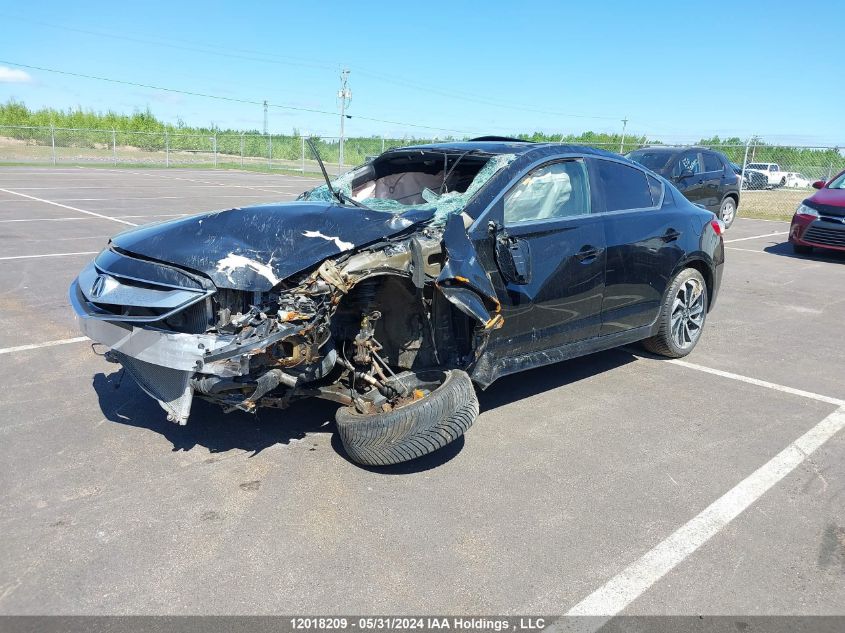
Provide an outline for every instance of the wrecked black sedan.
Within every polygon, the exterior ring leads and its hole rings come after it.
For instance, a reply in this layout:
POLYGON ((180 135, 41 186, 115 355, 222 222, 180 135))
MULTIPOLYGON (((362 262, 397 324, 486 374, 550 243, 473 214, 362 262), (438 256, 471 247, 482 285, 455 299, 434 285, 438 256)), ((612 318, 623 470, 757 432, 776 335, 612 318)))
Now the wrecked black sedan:
POLYGON ((229 411, 286 406, 295 399, 317 397, 338 402, 337 428, 349 456, 363 465, 398 463, 434 451, 464 434, 479 412, 475 386, 486 388, 501 376, 641 340, 652 351, 670 357, 686 356, 696 345, 721 283, 723 258, 722 226, 712 213, 689 203, 667 180, 619 156, 589 148, 488 139, 393 149, 331 182, 303 194, 298 201, 206 213, 143 227, 117 235, 71 285, 70 298, 84 334, 108 348, 107 358, 120 364, 177 424, 187 423, 194 397, 213 401, 229 411))

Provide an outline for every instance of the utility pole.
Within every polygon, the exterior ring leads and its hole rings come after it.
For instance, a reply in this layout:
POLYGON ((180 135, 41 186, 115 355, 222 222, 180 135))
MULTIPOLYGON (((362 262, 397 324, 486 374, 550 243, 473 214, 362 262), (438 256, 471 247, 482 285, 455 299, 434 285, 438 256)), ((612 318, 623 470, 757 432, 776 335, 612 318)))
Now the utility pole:
POLYGON ((341 73, 341 88, 337 95, 340 102, 340 133, 339 156, 339 170, 342 170, 344 163, 344 128, 346 115, 345 111, 351 100, 351 92, 347 86, 348 78, 350 71, 345 68, 341 73))
POLYGON ((268 104, 267 100, 263 100, 263 132, 265 136, 268 134, 268 104))
POLYGON ((622 138, 621 140, 619 153, 622 154, 624 149, 624 142, 626 133, 626 129, 628 120, 627 118, 623 118, 622 122, 623 122, 622 138))

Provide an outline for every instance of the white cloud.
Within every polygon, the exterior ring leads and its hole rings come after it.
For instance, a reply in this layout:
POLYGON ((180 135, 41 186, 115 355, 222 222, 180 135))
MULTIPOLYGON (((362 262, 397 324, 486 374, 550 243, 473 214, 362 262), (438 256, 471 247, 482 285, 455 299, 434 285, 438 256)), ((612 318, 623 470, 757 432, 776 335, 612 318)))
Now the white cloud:
POLYGON ((32 77, 26 72, 22 70, 10 68, 4 66, 0 66, 0 83, 28 83, 32 81, 32 77))

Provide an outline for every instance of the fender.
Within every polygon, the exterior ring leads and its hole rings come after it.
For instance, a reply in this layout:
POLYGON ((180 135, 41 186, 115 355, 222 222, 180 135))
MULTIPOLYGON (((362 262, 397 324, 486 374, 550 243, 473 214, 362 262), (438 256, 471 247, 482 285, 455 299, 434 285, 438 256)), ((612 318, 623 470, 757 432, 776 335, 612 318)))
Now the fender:
POLYGON ((443 295, 462 312, 482 324, 486 330, 500 328, 504 322, 501 312, 501 306, 492 283, 486 272, 478 260, 475 250, 464 226, 463 219, 460 214, 451 214, 448 219, 443 236, 443 247, 447 256, 447 261, 434 283, 443 295))

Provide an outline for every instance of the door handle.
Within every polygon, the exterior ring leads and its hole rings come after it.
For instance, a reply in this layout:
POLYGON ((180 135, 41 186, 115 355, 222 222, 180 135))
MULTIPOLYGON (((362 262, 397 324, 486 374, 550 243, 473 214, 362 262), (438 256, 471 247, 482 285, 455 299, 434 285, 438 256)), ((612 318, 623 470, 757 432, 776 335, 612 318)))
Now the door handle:
POLYGON ((681 233, 674 229, 670 228, 666 232, 660 239, 664 242, 668 243, 676 240, 680 237, 681 233))
POLYGON ((600 250, 590 245, 585 245, 575 255, 578 260, 582 263, 589 263, 596 258, 600 254, 600 250))

